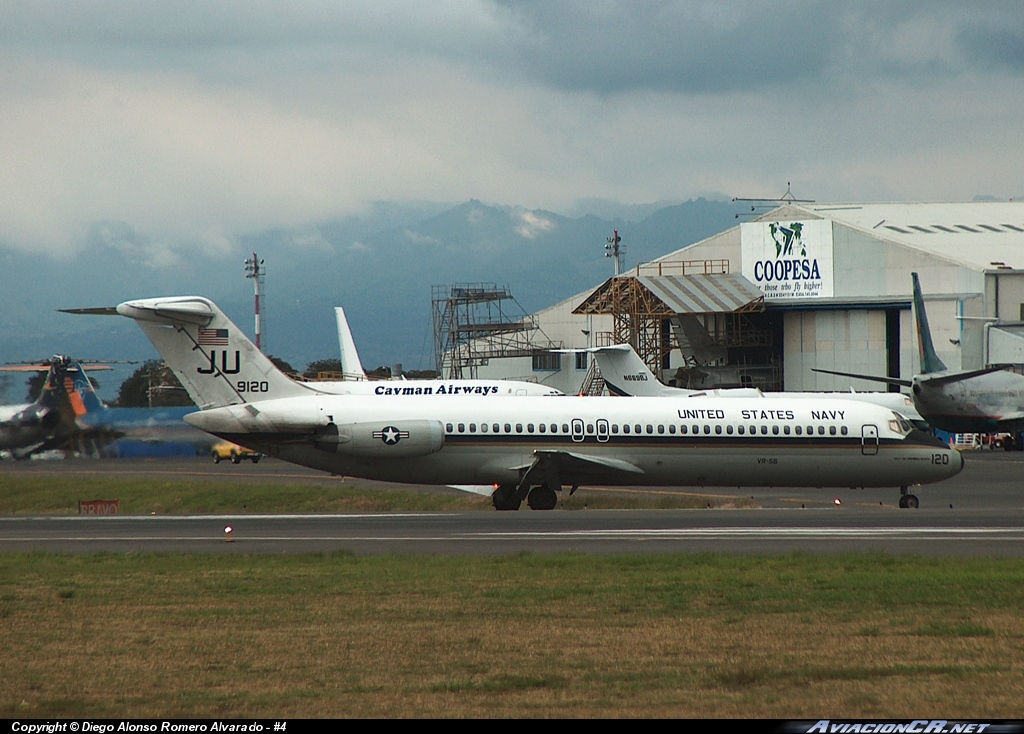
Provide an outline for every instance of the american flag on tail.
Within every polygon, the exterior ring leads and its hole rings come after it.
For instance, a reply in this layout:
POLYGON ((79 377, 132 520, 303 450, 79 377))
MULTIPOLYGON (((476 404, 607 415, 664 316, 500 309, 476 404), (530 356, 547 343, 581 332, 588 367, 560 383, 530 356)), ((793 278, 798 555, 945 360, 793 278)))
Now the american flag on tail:
POLYGON ((198 344, 201 346, 228 346, 229 330, 225 328, 223 329, 215 329, 200 327, 198 329, 198 344))

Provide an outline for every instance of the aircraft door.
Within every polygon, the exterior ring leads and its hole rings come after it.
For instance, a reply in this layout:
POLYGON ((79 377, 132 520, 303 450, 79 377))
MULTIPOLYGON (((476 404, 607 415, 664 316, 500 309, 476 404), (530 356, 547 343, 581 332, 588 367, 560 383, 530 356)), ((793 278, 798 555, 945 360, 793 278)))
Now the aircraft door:
POLYGON ((607 442, 609 439, 609 422, 605 419, 600 419, 596 421, 597 440, 600 442, 607 442))
POLYGON ((867 455, 876 455, 878 451, 879 439, 877 426, 873 425, 862 425, 862 454, 867 455))
POLYGON ((571 424, 572 438, 573 442, 582 442, 584 439, 584 423, 582 419, 573 419, 571 424))

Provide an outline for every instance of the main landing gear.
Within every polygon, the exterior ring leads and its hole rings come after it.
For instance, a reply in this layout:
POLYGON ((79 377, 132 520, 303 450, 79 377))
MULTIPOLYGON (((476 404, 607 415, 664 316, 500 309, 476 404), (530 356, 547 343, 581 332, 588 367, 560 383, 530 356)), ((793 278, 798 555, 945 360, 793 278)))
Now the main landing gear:
MULTIPOLYGON (((553 510, 557 505, 557 496, 555 491, 546 485, 539 485, 531 488, 526 498, 528 506, 533 510, 553 510)), ((500 485, 492 495, 492 503, 496 510, 503 511, 511 511, 520 509, 522 500, 516 495, 516 485, 500 485)))
POLYGON ((900 487, 901 495, 898 506, 901 508, 907 508, 916 509, 919 505, 919 501, 916 495, 909 493, 908 487, 904 485, 900 487))

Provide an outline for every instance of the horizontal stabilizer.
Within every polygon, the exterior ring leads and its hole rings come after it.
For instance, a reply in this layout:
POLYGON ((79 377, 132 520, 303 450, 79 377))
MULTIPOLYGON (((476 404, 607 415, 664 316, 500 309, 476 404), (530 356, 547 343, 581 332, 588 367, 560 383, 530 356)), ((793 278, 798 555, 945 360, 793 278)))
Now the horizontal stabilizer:
POLYGON ((92 315, 115 316, 121 315, 117 311, 116 307, 97 307, 93 308, 63 309, 56 309, 60 312, 79 315, 92 315))
POLYGON ((918 376, 917 380, 922 383, 926 382, 933 385, 939 385, 952 383, 1000 371, 1007 369, 1007 365, 996 365, 985 368, 971 371, 961 372, 954 372, 941 374, 927 374, 918 376))
POLYGON ((866 380, 880 382, 888 384, 909 387, 913 385, 913 381, 899 378, 889 377, 882 377, 878 376, 844 372, 813 368, 811 370, 815 372, 849 377, 866 380))

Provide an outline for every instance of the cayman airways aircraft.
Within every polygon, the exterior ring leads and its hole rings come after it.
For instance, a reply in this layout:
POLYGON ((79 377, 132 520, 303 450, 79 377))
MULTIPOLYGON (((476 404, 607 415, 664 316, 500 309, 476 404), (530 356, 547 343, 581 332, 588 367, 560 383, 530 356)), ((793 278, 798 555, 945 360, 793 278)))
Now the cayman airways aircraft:
POLYGON ((763 392, 756 388, 741 388, 698 390, 670 387, 660 383, 629 343, 604 347, 590 348, 586 351, 593 352, 609 392, 622 396, 670 397, 711 395, 724 398, 747 397, 762 397, 766 399, 815 399, 828 398, 866 402, 884 406, 899 413, 921 429, 927 429, 927 421, 919 414, 910 398, 900 393, 878 392, 763 392))
POLYGON ((950 371, 935 353, 918 275, 912 272, 914 310, 918 329, 918 342, 922 371, 911 380, 818 369, 816 371, 910 387, 914 403, 920 414, 931 424, 948 432, 961 433, 1005 431, 1013 433, 1019 446, 1021 432, 1024 431, 1024 376, 1008 371, 1002 366, 993 366, 971 371, 950 371))
POLYGON ((368 395, 394 397, 434 394, 476 395, 501 397, 518 396, 563 396, 562 391, 534 382, 507 380, 460 379, 456 380, 410 380, 398 379, 369 381, 358 355, 343 309, 335 307, 344 379, 340 381, 316 382, 315 387, 323 392, 345 395, 368 395))
POLYGON ((168 297, 124 302, 115 311, 136 321, 202 409, 185 420, 208 432, 293 463, 339 474, 387 481, 465 485, 493 485, 493 503, 497 509, 518 509, 524 498, 533 509, 552 509, 557 503, 556 491, 585 484, 624 486, 738 486, 901 487, 901 506, 918 506, 908 487, 949 478, 962 470, 961 454, 917 430, 893 411, 871 404, 830 399, 810 400, 719 399, 713 397, 634 399, 588 397, 495 399, 493 393, 425 391, 390 401, 371 396, 325 394, 313 383, 298 383, 285 377, 208 298, 168 297))

